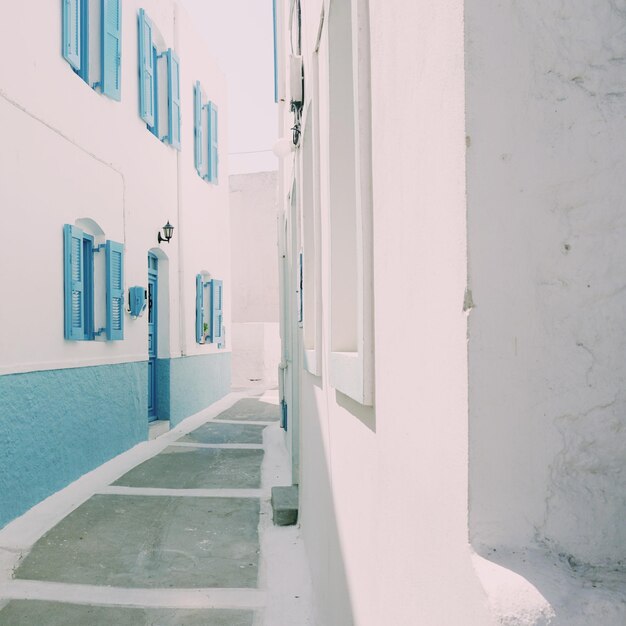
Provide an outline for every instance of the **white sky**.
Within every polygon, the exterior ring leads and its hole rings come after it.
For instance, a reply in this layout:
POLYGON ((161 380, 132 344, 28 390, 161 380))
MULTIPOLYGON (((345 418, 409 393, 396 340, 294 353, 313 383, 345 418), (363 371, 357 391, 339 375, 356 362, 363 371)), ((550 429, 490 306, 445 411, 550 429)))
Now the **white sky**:
POLYGON ((231 174, 273 170, 277 169, 277 160, 270 151, 277 137, 277 106, 274 102, 273 24, 272 11, 272 0, 179 0, 193 18, 200 33, 205 37, 211 53, 217 60, 229 83, 229 102, 228 107, 230 170, 231 174))

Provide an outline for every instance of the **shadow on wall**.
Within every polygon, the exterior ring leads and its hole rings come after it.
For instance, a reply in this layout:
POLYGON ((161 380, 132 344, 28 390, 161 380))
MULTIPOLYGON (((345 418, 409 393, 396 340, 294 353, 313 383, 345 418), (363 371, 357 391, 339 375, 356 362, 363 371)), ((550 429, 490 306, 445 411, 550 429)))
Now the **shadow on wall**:
MULTIPOLYGON (((302 526, 302 531, 315 591, 316 624, 354 624, 354 611, 350 586, 348 579, 333 496, 332 483, 328 465, 325 461, 327 457, 323 455, 324 462, 319 463, 320 452, 327 449, 320 421, 315 416, 322 416, 326 413, 318 404, 314 394, 310 389, 311 397, 302 397, 302 403, 314 407, 306 416, 302 414, 300 419, 301 441, 308 443, 301 448, 301 467, 317 467, 317 473, 313 476, 305 476, 300 487, 300 502, 299 521, 307 520, 302 526), (309 455, 316 457, 310 460, 309 455)), ((338 402, 348 404, 347 409, 351 411, 353 401, 342 394, 338 394, 338 402)), ((322 388, 317 381, 311 388, 322 388)), ((307 394, 308 385, 302 387, 302 392, 307 394)))

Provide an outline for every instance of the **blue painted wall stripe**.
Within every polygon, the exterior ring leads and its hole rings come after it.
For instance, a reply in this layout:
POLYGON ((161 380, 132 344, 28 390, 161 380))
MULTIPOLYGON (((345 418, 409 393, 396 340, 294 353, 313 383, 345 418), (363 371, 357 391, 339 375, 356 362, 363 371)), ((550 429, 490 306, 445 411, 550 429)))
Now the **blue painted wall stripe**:
POLYGON ((138 362, 0 376, 0 527, 84 474, 147 438, 147 362, 138 362))

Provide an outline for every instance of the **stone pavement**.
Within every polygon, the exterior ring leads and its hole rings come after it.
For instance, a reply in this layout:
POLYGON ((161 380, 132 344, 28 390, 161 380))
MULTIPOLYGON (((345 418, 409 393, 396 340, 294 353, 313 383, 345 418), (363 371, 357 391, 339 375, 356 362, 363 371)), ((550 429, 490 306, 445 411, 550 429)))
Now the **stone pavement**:
POLYGON ((312 623, 310 582, 298 527, 274 527, 271 520, 270 487, 289 484, 289 465, 279 425, 279 409, 275 390, 262 394, 232 394, 158 439, 141 445, 102 466, 39 505, 0 531, 0 626, 149 626, 298 626, 312 623))

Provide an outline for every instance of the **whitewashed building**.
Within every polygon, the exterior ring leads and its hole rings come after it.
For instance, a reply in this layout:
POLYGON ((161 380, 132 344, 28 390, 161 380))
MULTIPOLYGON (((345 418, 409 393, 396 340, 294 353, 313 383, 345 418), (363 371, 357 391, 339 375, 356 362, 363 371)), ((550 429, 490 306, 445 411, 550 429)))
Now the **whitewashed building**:
POLYGON ((232 386, 277 386, 277 376, 280 359, 279 301, 277 249, 277 193, 278 171, 259 171, 230 176, 231 253, 232 283, 236 286, 231 297, 232 306, 230 339, 232 351, 232 386))
POLYGON ((2 303, 0 310, 0 526, 86 472, 148 437, 149 422, 158 419, 175 424, 226 394, 230 387, 230 351, 226 333, 230 324, 230 249, 226 144, 226 83, 187 14, 173 0, 69 0, 62 2, 18 3, 5 7, 0 52, 7 62, 0 64, 0 116, 3 138, 0 153, 0 204, 5 237, 0 252, 2 303))
POLYGON ((320 626, 541 624, 610 626, 626 623, 626 358, 626 326, 624 186, 626 103, 624 96, 626 15, 621 3, 577 0, 566 4, 466 1, 277 0, 277 65, 282 161, 279 183, 283 350, 281 390, 293 463, 293 483, 300 486, 300 522, 311 565, 320 626))

